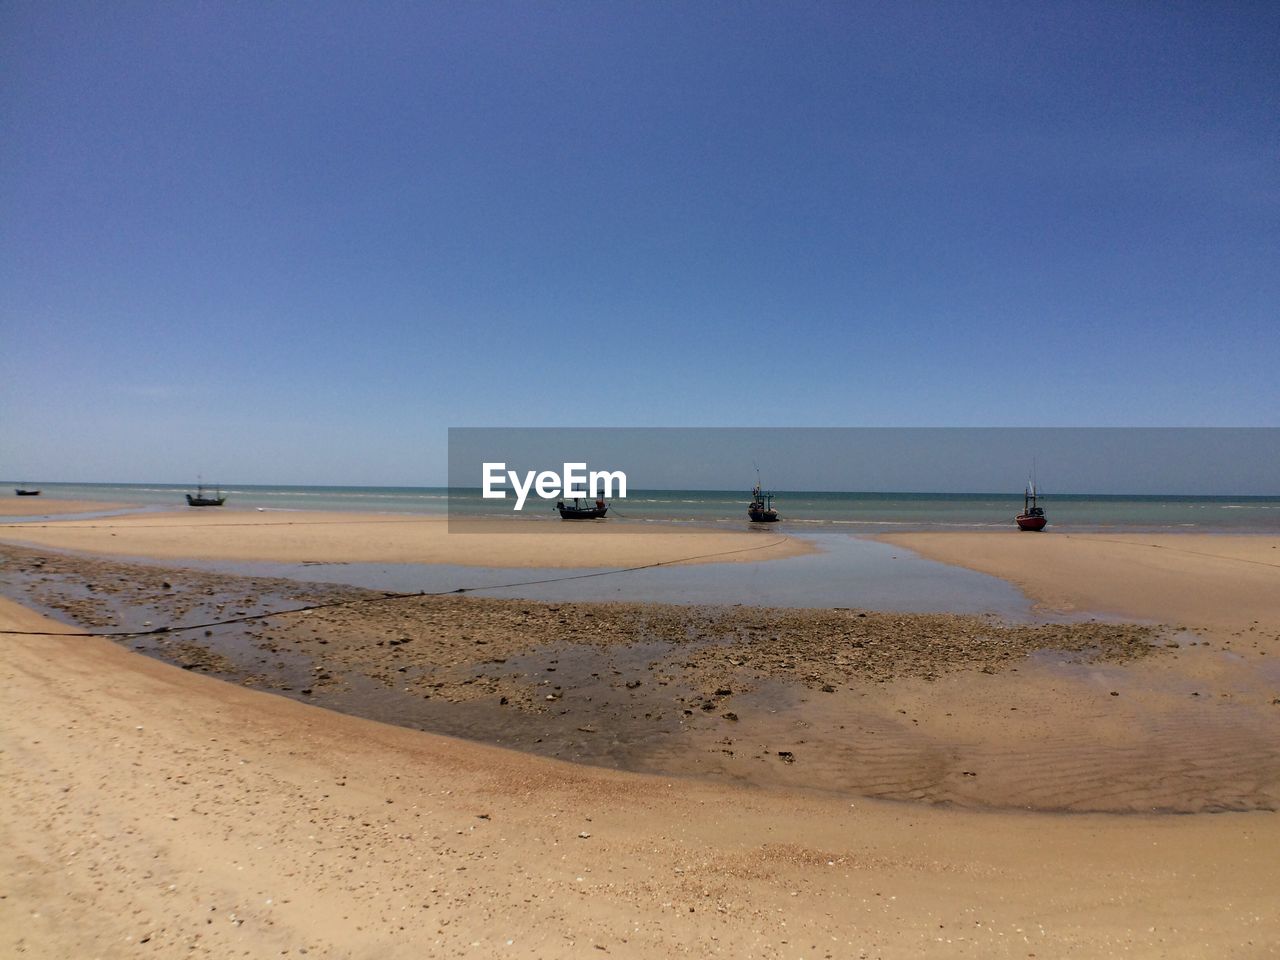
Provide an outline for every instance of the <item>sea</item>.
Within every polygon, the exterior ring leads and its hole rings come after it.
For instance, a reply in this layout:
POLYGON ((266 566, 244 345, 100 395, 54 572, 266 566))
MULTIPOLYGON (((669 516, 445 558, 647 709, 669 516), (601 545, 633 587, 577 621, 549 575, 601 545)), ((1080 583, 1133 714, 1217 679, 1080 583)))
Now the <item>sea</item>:
MULTIPOLYGON (((1008 528, 1023 505, 1022 493, 933 493, 776 491, 774 503, 786 527, 800 531, 868 533, 919 530, 975 530, 1008 528)), ((1085 531, 1164 531, 1280 534, 1280 496, 1099 495, 1049 492, 1040 499, 1053 529, 1085 531)), ((530 500, 519 514, 512 510, 513 500, 484 500, 479 490, 437 487, 316 486, 231 484, 220 488, 230 509, 358 511, 465 517, 486 516, 559 523, 551 504, 530 500)), ((626 498, 611 500, 610 521, 746 526, 746 505, 750 497, 746 490, 632 490, 626 498)), ((186 484, 41 483, 42 496, 52 499, 108 501, 147 511, 185 508, 184 494, 195 490, 186 484)))

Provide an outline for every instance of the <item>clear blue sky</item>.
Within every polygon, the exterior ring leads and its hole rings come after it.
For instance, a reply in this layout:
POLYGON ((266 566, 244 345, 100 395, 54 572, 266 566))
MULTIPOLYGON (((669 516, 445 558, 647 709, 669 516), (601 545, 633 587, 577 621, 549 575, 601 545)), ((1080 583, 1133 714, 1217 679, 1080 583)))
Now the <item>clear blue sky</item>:
POLYGON ((447 425, 1280 425, 1280 4, 457 3, 45 3, 0 6, 0 475, 33 480, 188 480, 198 472, 230 482, 442 483, 447 425))

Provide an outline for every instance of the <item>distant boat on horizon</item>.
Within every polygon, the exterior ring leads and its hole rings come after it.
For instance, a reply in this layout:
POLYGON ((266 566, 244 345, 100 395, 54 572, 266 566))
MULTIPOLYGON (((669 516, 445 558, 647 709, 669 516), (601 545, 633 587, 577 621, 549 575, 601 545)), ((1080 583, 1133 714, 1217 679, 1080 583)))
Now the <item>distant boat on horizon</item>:
POLYGON ((198 482, 197 491, 194 495, 188 492, 185 496, 188 505, 192 507, 205 507, 222 506, 225 502, 226 497, 222 493, 220 488, 216 488, 214 495, 210 496, 206 495, 203 484, 198 482))
POLYGON ((38 496, 42 493, 39 489, 35 489, 23 487, 15 487, 15 496, 38 496))

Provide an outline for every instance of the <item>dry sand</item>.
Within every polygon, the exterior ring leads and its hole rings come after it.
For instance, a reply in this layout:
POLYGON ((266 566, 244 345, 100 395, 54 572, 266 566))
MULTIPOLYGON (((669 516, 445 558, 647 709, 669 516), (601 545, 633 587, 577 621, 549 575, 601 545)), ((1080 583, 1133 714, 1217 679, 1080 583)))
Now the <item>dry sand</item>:
MULTIPOLYGON (((1265 813, 1160 818, 983 814, 762 791, 585 768, 354 719, 181 671, 97 639, 7 637, 3 664, 3 812, 0 816, 0 952, 13 957, 294 956, 384 958, 436 956, 1019 957, 1113 956, 1258 957, 1280 942, 1274 891, 1280 888, 1277 817, 1265 813)), ((9 629, 57 629, 5 601, 0 620, 9 629)))
MULTIPOLYGON (((698 779, 636 774, 580 766, 357 719, 184 671, 97 639, 7 636, 0 671, 6 706, 0 713, 0 954, 38 957, 229 956, 414 957, 427 956, 1038 957, 1255 957, 1275 954, 1280 944, 1280 816, 1268 812, 1181 816, 977 812, 698 779)), ((1002 779, 1052 777, 1056 760, 1039 752, 1037 736, 1115 738, 1125 724, 1166 726, 1165 704, 1194 702, 1176 683, 1208 677, 1224 711, 1215 723, 1229 733, 1241 677, 1254 677, 1252 713, 1267 709, 1258 680, 1280 654, 1279 594, 1266 538, 925 535, 894 540, 920 551, 1014 578, 1043 603, 1199 626, 1209 643, 1089 673, 1070 728, 1042 700, 1062 681, 1052 672, 950 673, 934 681, 914 674, 879 685, 907 725, 942 725, 986 743, 995 763, 1002 731, 1015 738, 1002 779), (1004 727, 983 712, 985 703, 1004 711, 1004 727), (975 694, 977 678, 999 685, 975 694)), ((1171 729, 1161 748, 1193 778, 1220 776, 1209 748, 1180 751, 1181 737, 1205 720, 1171 729)), ((12 629, 58 629, 28 611, 0 601, 0 625, 12 629)), ((1075 787, 1095 794, 1128 786, 1086 770, 1075 787)), ((1136 736, 1113 745, 1135 764, 1151 749, 1136 736)), ((814 693, 821 711, 838 698, 814 693)))
POLYGON ((1107 534, 1023 533, 1013 531, 996 533, 909 533, 877 537, 934 559, 1008 579, 1047 608, 1062 611, 1084 610, 1176 623, 1190 627, 1241 629, 1280 626, 1280 537, 1196 534, 1107 534))
POLYGON ((701 527, 617 522, 566 523, 562 521, 472 521, 460 526, 438 517, 310 512, 237 512, 205 509, 161 514, 140 514, 87 521, 58 521, 47 524, 0 524, 0 539, 84 552, 157 558, 297 562, 449 563, 472 566, 557 568, 627 566, 667 562, 744 562, 783 558, 813 552, 812 544, 773 530, 716 531, 701 527))

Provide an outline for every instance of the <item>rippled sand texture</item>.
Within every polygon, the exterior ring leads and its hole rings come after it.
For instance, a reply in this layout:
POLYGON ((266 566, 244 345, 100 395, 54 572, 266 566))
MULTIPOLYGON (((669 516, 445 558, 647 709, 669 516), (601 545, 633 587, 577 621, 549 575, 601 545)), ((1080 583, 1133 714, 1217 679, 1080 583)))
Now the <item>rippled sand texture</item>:
MULTIPOLYGON (((341 605, 262 621, 124 639, 7 636, 0 671, 7 707, 0 714, 0 952, 31 957, 172 955, 373 957, 472 956, 1027 956, 1261 957, 1280 943, 1276 753, 1280 636, 1275 538, 1018 537, 898 542, 1016 580, 1048 610, 1096 611, 1145 621, 1009 626, 970 616, 434 598, 384 599, 368 591, 6 548, 0 556, 0 585, 7 595, 78 621, 130 630, 181 619, 223 619, 296 604, 341 605), (315 708, 314 703, 394 721, 401 727, 315 708), (1172 811, 1254 811, 1160 816, 1172 811)), ((0 601, 0 630, 57 631, 57 623, 0 601)))
POLYGON ((613 603, 547 603, 462 597, 387 598, 372 591, 145 566, 8 548, 2 553, 8 581, 26 586, 24 596, 89 624, 135 630, 153 623, 202 622, 309 603, 353 602, 269 620, 127 642, 185 667, 276 690, 358 715, 586 763, 854 795, 997 808, 1129 812, 1275 809, 1280 802, 1280 744, 1273 735, 1277 676, 1256 633, 1228 644, 1170 626, 1095 621, 1010 625, 981 616, 613 603))
MULTIPOLYGON (((633 774, 568 764, 343 716, 177 669, 99 640, 9 637, 0 669, 7 707, 0 715, 4 776, 0 780, 0 952, 32 958, 169 956, 472 957, 838 956, 843 957, 1263 956, 1280 938, 1273 893, 1280 885, 1276 816, 1267 814, 1172 817, 1062 816, 957 811, 633 774)), ((49 622, 0 601, 0 629, 50 630, 49 622)))

